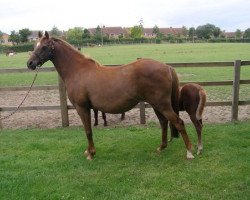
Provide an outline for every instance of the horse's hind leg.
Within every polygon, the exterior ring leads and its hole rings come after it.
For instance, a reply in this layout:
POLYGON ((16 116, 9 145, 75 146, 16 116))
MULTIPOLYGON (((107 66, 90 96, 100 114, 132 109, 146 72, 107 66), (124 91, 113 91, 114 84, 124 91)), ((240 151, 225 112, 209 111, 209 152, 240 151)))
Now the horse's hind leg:
POLYGON ((160 123, 162 131, 162 142, 159 148, 157 148, 157 151, 160 152, 167 147, 167 133, 168 125, 168 121, 160 112, 155 109, 154 110, 154 111, 160 123))
POLYGON ((181 134, 185 144, 187 151, 187 158, 189 159, 193 159, 194 157, 192 153, 192 145, 187 134, 183 120, 179 118, 175 112, 174 112, 171 107, 170 109, 162 111, 161 113, 172 123, 181 134))
POLYGON ((196 116, 194 115, 190 115, 190 118, 195 127, 197 134, 198 138, 197 147, 197 155, 201 154, 203 149, 202 140, 202 120, 197 120, 196 116))
POLYGON ((121 121, 125 119, 125 113, 124 111, 121 115, 121 121))

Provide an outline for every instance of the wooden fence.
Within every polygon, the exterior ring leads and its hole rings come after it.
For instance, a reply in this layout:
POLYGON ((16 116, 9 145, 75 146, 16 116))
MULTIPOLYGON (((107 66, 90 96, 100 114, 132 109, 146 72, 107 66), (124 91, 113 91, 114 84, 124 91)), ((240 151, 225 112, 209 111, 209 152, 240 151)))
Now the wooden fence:
MULTIPOLYGON (((207 102, 205 106, 231 106, 231 121, 235 121, 238 120, 238 105, 250 105, 250 100, 244 101, 239 101, 239 92, 240 84, 250 84, 250 79, 246 80, 240 80, 240 74, 241 66, 250 65, 250 61, 235 60, 234 62, 216 62, 182 63, 167 63, 175 68, 180 67, 230 67, 228 66, 234 67, 234 74, 233 81, 224 81, 208 82, 210 81, 202 82, 194 82, 203 86, 221 86, 232 85, 233 89, 232 96, 232 101, 219 101, 207 102)), ((29 110, 61 110, 62 124, 63 127, 69 126, 68 111, 70 109, 74 109, 73 105, 67 105, 67 98, 65 86, 61 78, 58 76, 58 86, 54 85, 33 86, 32 90, 52 90, 59 89, 60 99, 60 105, 49 106, 24 106, 19 109, 20 111, 29 110)), ((140 123, 145 125, 146 121, 145 114, 145 109, 151 107, 150 105, 143 102, 140 102, 135 108, 140 108, 140 123)), ((21 91, 28 90, 30 86, 24 86, 20 87, 0 87, 0 91, 21 91)), ((7 73, 26 73, 31 71, 26 69, 0 69, 0 74, 7 73)), ((1 119, 1 112, 8 111, 14 111, 17 107, 0 107, 0 117, 1 119)), ((46 68, 41 68, 40 71, 43 72, 48 72, 55 71, 55 67, 48 67, 46 68)), ((188 83, 189 82, 181 82, 181 85, 188 83)), ((0 119, 0 129, 2 127, 2 123, 0 119)), ((116 65, 108 65, 111 66, 118 66, 116 65)))

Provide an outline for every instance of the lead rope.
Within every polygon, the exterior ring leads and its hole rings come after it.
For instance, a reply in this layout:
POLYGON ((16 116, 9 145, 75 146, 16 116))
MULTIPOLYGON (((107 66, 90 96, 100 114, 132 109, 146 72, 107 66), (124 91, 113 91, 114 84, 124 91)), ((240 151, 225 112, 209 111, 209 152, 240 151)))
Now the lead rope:
POLYGON ((38 74, 38 72, 40 68, 41 67, 37 67, 36 72, 36 73, 29 89, 23 100, 21 102, 15 109, 15 110, 8 115, 1 118, 0 119, 0 120, 4 120, 9 118, 17 112, 20 108, 26 99, 30 92, 34 84, 38 74))

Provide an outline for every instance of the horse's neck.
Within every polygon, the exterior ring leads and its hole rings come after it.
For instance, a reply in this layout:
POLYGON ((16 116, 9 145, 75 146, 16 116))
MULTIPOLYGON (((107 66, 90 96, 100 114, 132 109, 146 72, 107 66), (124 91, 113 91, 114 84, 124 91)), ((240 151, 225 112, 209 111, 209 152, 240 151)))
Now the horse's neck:
POLYGON ((59 45, 55 47, 55 52, 54 57, 52 60, 53 64, 63 80, 66 81, 72 74, 77 73, 79 72, 79 68, 86 68, 90 67, 87 63, 87 59, 82 55, 78 52, 72 48, 64 44, 65 45, 59 45))

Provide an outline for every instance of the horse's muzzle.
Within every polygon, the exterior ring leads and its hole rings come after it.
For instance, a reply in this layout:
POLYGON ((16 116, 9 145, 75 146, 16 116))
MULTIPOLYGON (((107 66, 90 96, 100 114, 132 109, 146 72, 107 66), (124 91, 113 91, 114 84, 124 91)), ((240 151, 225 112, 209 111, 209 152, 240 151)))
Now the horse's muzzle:
POLYGON ((27 63, 27 67, 32 70, 35 70, 37 66, 41 66, 43 64, 39 61, 29 60, 27 63))

